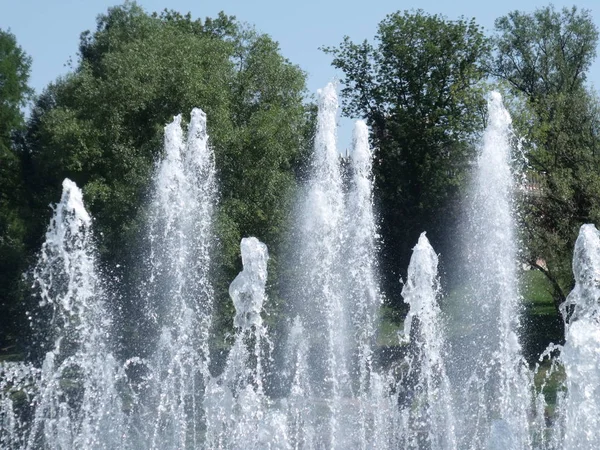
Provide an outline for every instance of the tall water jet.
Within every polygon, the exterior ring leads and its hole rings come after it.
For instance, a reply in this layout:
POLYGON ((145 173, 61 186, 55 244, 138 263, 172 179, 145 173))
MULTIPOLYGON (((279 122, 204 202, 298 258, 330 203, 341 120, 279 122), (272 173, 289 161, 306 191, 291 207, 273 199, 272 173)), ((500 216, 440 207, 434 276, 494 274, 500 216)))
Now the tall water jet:
POLYGON ((154 319, 159 331, 158 342, 149 363, 149 387, 141 403, 151 420, 145 419, 141 427, 149 425, 153 428, 146 431, 143 445, 149 448, 197 448, 203 438, 202 411, 202 395, 205 380, 209 375, 209 334, 212 312, 213 290, 209 276, 211 251, 213 243, 213 214, 216 202, 216 188, 214 154, 208 143, 205 113, 197 108, 192 111, 186 139, 184 142, 180 116, 175 117, 172 123, 166 126, 164 139, 165 155, 157 167, 151 208, 149 232, 150 243, 149 278, 146 287, 148 311, 154 319))
POLYGON ((92 221, 83 204, 82 193, 72 181, 65 179, 60 203, 56 206, 38 261, 33 272, 34 287, 39 295, 42 320, 48 319, 42 326, 48 331, 51 350, 47 352, 42 367, 35 399, 35 411, 26 448, 62 449, 66 448, 105 449, 122 447, 125 418, 122 412, 122 400, 116 384, 123 375, 110 350, 111 319, 106 307, 106 296, 98 271, 91 229, 92 221))
POLYGON ((561 444, 564 449, 590 450, 600 448, 600 234, 594 225, 586 224, 581 227, 575 246, 573 258, 573 272, 575 280, 575 287, 561 306, 561 310, 565 323, 565 344, 560 354, 560 359, 564 367, 566 376, 566 394, 560 405, 559 411, 562 416, 561 444))
POLYGON ((264 367, 264 355, 270 345, 267 334, 261 315, 266 296, 267 267, 268 253, 266 245, 255 238, 243 238, 240 245, 241 250, 243 269, 230 285, 229 292, 235 307, 234 325, 236 329, 235 341, 228 356, 224 372, 217 378, 212 379, 207 386, 205 404, 207 411, 207 448, 249 448, 284 448, 287 440, 283 426, 279 434, 273 425, 275 412, 268 410, 270 401, 265 394, 263 385, 264 367))
POLYGON ((339 154, 336 147, 336 116, 338 103, 335 86, 331 83, 319 93, 319 108, 311 173, 306 196, 301 213, 297 265, 298 287, 299 294, 296 300, 303 325, 312 331, 309 347, 309 372, 312 394, 319 397, 323 405, 319 411, 313 407, 314 416, 306 420, 312 423, 321 446, 337 448, 346 436, 341 430, 342 399, 350 393, 349 373, 348 320, 343 307, 342 256, 344 237, 344 196, 339 154))
POLYGON ((360 395, 366 394, 368 387, 368 379, 372 369, 372 347, 374 343, 377 313, 381 300, 377 278, 377 245, 378 233, 373 206, 373 194, 372 153, 368 140, 368 129, 364 121, 356 121, 353 134, 353 150, 351 156, 352 177, 346 216, 348 231, 346 242, 347 251, 346 258, 347 289, 352 320, 357 357, 356 369, 360 395))
POLYGON ((403 448, 441 450, 451 450, 457 448, 455 429, 449 380, 446 374, 444 357, 446 352, 444 339, 445 331, 442 324, 440 308, 438 304, 440 293, 438 273, 438 257, 423 232, 413 250, 408 270, 406 283, 401 291, 405 302, 411 307, 404 323, 404 337, 411 347, 405 362, 405 373, 398 390, 404 425, 400 439, 403 448))
POLYGON ((369 430, 370 417, 371 411, 376 414, 382 410, 373 410, 369 404, 371 384, 380 380, 371 378, 373 371, 372 358, 376 335, 377 315, 381 300, 377 276, 377 247, 378 233, 374 211, 372 162, 373 154, 369 142, 368 128, 363 121, 356 121, 353 132, 353 148, 351 156, 351 168, 352 174, 345 217, 347 230, 345 245, 345 307, 349 312, 352 328, 353 373, 352 378, 356 387, 355 394, 358 400, 358 414, 356 418, 356 424, 353 428, 356 443, 365 443, 373 439, 373 430, 369 430))
POLYGON ((518 290, 517 267, 517 240, 515 231, 513 193, 515 186, 514 177, 511 171, 511 117, 504 107, 500 94, 493 92, 488 99, 488 124, 484 134, 480 153, 476 163, 475 174, 469 195, 466 229, 463 247, 466 254, 466 266, 460 269, 464 272, 464 300, 457 300, 453 308, 461 316, 455 319, 453 328, 459 329, 454 337, 450 376, 456 389, 455 415, 459 418, 459 448, 472 449, 522 449, 530 447, 528 412, 531 405, 531 386, 527 368, 522 357, 518 334, 520 327, 521 299, 518 290))

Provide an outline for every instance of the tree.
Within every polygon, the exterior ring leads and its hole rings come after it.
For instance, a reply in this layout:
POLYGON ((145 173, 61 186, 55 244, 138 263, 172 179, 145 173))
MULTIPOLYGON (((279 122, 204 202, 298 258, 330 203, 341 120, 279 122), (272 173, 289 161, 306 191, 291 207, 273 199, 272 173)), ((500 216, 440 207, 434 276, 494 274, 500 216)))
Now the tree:
POLYGON ((83 33, 80 45, 81 60, 75 71, 50 86, 35 105, 29 125, 28 138, 32 159, 29 181, 30 190, 38 193, 35 205, 39 209, 43 228, 47 220, 46 206, 58 198, 62 178, 69 177, 83 187, 87 206, 97 220, 97 230, 103 234, 101 250, 105 260, 117 261, 124 259, 134 235, 139 231, 137 210, 143 202, 154 160, 158 157, 162 148, 162 129, 175 114, 189 112, 194 106, 203 105, 216 131, 212 133, 217 139, 228 133, 227 102, 228 84, 232 77, 228 56, 231 45, 220 40, 196 36, 172 24, 172 20, 149 16, 135 4, 128 3, 124 6, 112 8, 107 15, 98 17, 98 29, 94 35, 83 33))
POLYGON ((543 272, 551 283, 557 308, 573 285, 571 266, 572 249, 581 223, 600 221, 600 178, 596 170, 600 162, 599 107, 598 98, 585 86, 586 75, 595 57, 598 38, 598 31, 593 22, 590 11, 564 8, 559 12, 549 5, 530 14, 514 11, 496 21, 496 56, 492 66, 492 73, 509 84, 515 94, 524 99, 525 120, 515 120, 520 135, 524 137, 531 171, 541 174, 540 195, 525 197, 523 220, 527 250, 524 256, 528 262, 543 272), (540 258, 546 264, 539 264, 540 258))
MULTIPOLYGON (((96 221, 102 260, 111 266, 122 265, 125 282, 135 265, 130 256, 139 240, 153 165, 162 152, 163 127, 179 112, 185 116, 198 105, 207 113, 209 133, 215 151, 220 183, 220 201, 217 216, 217 230, 219 237, 217 327, 225 334, 233 316, 227 286, 240 269, 239 243, 242 236, 253 235, 266 242, 275 262, 288 207, 295 184, 294 165, 305 143, 307 116, 303 103, 305 74, 281 55, 276 42, 222 13, 215 19, 197 20, 173 11, 150 15, 133 3, 125 3, 98 17, 97 31, 82 33, 80 45, 80 59, 73 72, 49 86, 34 108, 28 131, 28 143, 31 154, 28 182, 29 189, 37 194, 32 204, 40 211, 57 198, 61 180, 68 176, 83 187, 86 203, 96 221)), ((34 236, 41 236, 41 224, 34 236)))
POLYGON ((427 14, 420 10, 413 13, 391 13, 379 25, 374 45, 366 41, 355 45, 347 36, 338 47, 324 49, 333 56, 332 64, 343 71, 342 85, 343 113, 348 116, 365 118, 371 129, 371 138, 375 151, 376 191, 381 204, 383 248, 383 269, 387 276, 387 289, 399 301, 398 267, 407 268, 411 249, 421 232, 426 230, 435 247, 441 249, 447 248, 441 241, 456 209, 456 196, 463 182, 473 146, 469 145, 475 132, 481 127, 484 97, 477 87, 486 76, 483 65, 491 46, 474 20, 450 21, 441 16, 427 14))
POLYGON ((22 182, 22 154, 16 149, 15 138, 22 129, 24 124, 22 110, 33 91, 27 85, 31 64, 31 60, 17 43, 15 36, 9 32, 0 30, 0 256, 0 325, 3 347, 12 342, 16 331, 14 323, 15 311, 20 305, 20 276, 26 266, 26 255, 24 241, 26 230, 25 212, 26 208, 22 182))

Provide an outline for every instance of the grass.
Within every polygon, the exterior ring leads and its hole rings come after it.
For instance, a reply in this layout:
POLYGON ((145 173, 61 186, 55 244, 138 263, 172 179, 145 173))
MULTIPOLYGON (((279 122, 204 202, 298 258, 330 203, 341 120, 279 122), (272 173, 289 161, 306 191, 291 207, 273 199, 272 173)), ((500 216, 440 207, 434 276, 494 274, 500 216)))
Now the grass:
POLYGON ((530 306, 533 310, 534 314, 539 315, 552 314, 556 314, 556 311, 551 293, 551 285, 543 273, 538 270, 527 270, 522 272, 521 279, 521 290, 524 298, 525 304, 530 306))
POLYGON ((529 270, 521 272, 521 290, 524 308, 522 314, 524 354, 530 364, 537 362, 539 356, 547 347, 551 343, 559 344, 563 342, 564 334, 562 319, 558 313, 551 294, 551 285, 539 270, 529 270))
MULTIPOLYGON (((565 372, 560 364, 552 369, 552 362, 547 358, 539 363, 539 357, 550 343, 561 344, 564 340, 562 319, 558 313, 551 292, 551 285, 543 274, 537 270, 520 271, 520 292, 523 298, 522 325, 522 334, 523 352, 533 372, 537 362, 540 367, 535 371, 533 380, 537 392, 543 391, 546 402, 545 416, 548 421, 554 420, 557 395, 564 387, 565 372)), ((398 341, 398 332, 402 330, 405 311, 399 311, 387 306, 381 308, 379 328, 377 338, 377 345, 383 367, 403 356, 402 347, 398 341)), ((461 303, 460 298, 466 294, 464 287, 459 287, 442 297, 442 308, 448 320, 446 331, 451 338, 464 332, 469 323, 465 323, 464 312, 459 309, 461 303)))
POLYGON ((546 402, 546 417, 553 417, 556 405, 558 392, 564 389, 565 373, 564 368, 559 364, 552 368, 551 360, 545 359, 540 365, 534 377, 534 384, 538 392, 543 389, 546 402))
MULTIPOLYGON (((522 339, 524 353, 529 363, 533 366, 537 361, 540 355, 550 343, 562 344, 563 336, 563 330, 562 319, 557 312, 551 293, 551 285, 539 270, 527 270, 520 273, 520 291, 523 297, 522 327, 522 339)), ((386 347, 398 345, 398 332, 402 330, 405 311, 399 311, 387 306, 381 308, 377 342, 377 346, 386 347)), ((444 296, 442 308, 449 319, 446 324, 449 336, 464 332, 464 327, 468 327, 468 323, 464 323, 462 311, 456 309, 461 303, 458 298, 465 295, 464 290, 459 287, 444 296)))
POLYGON ((386 347, 399 345, 398 333, 402 331, 404 327, 403 315, 389 306, 382 306, 380 312, 376 344, 379 347, 386 347))
POLYGON ((562 318, 557 311, 551 292, 551 285, 542 273, 537 270, 522 271, 520 288, 523 298, 524 307, 522 320, 523 326, 524 355, 532 367, 538 362, 539 367, 534 376, 534 383, 537 393, 543 388, 543 392, 546 402, 546 409, 545 414, 547 419, 553 421, 558 392, 564 388, 565 373, 561 364, 552 369, 552 362, 547 358, 540 362, 538 357, 547 348, 550 343, 563 344, 564 332, 562 318))

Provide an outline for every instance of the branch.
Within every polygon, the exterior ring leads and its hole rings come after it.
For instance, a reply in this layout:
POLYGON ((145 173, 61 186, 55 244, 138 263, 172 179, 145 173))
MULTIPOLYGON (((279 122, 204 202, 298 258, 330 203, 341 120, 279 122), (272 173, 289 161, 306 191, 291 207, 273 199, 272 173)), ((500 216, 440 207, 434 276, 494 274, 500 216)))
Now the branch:
POLYGON ((559 306, 567 299, 560 285, 554 276, 550 272, 547 268, 545 268, 537 263, 537 261, 532 259, 527 261, 530 266, 542 272, 546 277, 551 284, 553 288, 554 292, 554 300, 556 311, 560 316, 560 310, 559 306))

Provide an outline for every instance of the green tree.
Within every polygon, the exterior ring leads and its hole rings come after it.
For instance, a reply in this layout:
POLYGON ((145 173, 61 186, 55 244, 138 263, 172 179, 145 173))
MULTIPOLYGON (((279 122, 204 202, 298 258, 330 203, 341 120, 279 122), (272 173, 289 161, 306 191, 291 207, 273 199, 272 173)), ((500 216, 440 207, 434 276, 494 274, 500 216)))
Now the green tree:
POLYGON ((474 20, 450 21, 439 15, 429 15, 420 10, 414 12, 398 12, 388 15, 379 25, 374 44, 367 42, 355 44, 347 36, 338 47, 324 49, 333 56, 332 64, 343 71, 342 87, 343 113, 348 116, 365 118, 371 129, 371 137, 375 152, 376 193, 379 199, 382 222, 381 232, 384 243, 382 251, 384 272, 387 276, 387 291, 399 300, 398 268, 407 268, 411 248, 422 231, 427 230, 436 248, 445 250, 444 231, 457 209, 455 204, 456 196, 463 182, 473 146, 469 145, 475 131, 481 128, 484 98, 477 86, 487 76, 482 65, 490 50, 490 43, 474 20))
POLYGON ((22 180, 22 154, 16 149, 15 138, 22 130, 24 123, 23 115, 21 111, 30 97, 32 91, 27 84, 30 72, 31 60, 17 43, 15 36, 7 31, 0 30, 0 313, 1 347, 12 344, 14 339, 16 315, 14 311, 20 307, 20 276, 26 266, 26 255, 24 242, 26 231, 26 208, 22 180))
POLYGON ((573 285, 571 267, 572 249, 581 224, 588 222, 600 223, 600 178, 597 171, 600 163, 599 107, 598 98, 585 85, 587 73, 595 57, 598 40, 598 31, 588 10, 579 10, 575 7, 556 11, 552 5, 529 14, 514 11, 496 21, 496 38, 497 52, 492 68, 493 74, 507 82, 517 96, 523 99, 521 110, 526 117, 515 120, 519 134, 524 137, 531 171, 540 175, 541 185, 538 195, 525 196, 523 221, 527 251, 524 256, 533 265, 544 273, 553 287, 553 294, 557 308, 573 285), (541 258, 546 264, 537 264, 541 258))
MULTIPOLYGON (((215 151, 220 183, 220 198, 217 223, 220 244, 219 257, 217 327, 226 331, 232 316, 227 286, 240 269, 239 243, 242 236, 253 235, 266 242, 275 262, 288 207, 295 184, 294 165, 304 145, 308 121, 304 104, 305 74, 281 55, 276 41, 223 14, 213 19, 197 20, 173 11, 150 15, 134 3, 126 3, 99 17, 96 31, 81 34, 80 59, 72 73, 52 84, 38 100, 29 125, 28 140, 31 156, 28 185, 37 195, 33 202, 39 212, 57 198, 61 180, 68 176, 83 187, 86 203, 95 219, 103 262, 122 264, 125 277, 134 265, 129 259, 140 233, 153 164, 162 152, 163 127, 179 112, 186 116, 193 107, 199 106, 207 113, 209 133, 215 151)), ((45 218, 34 235, 40 237, 45 218)))

